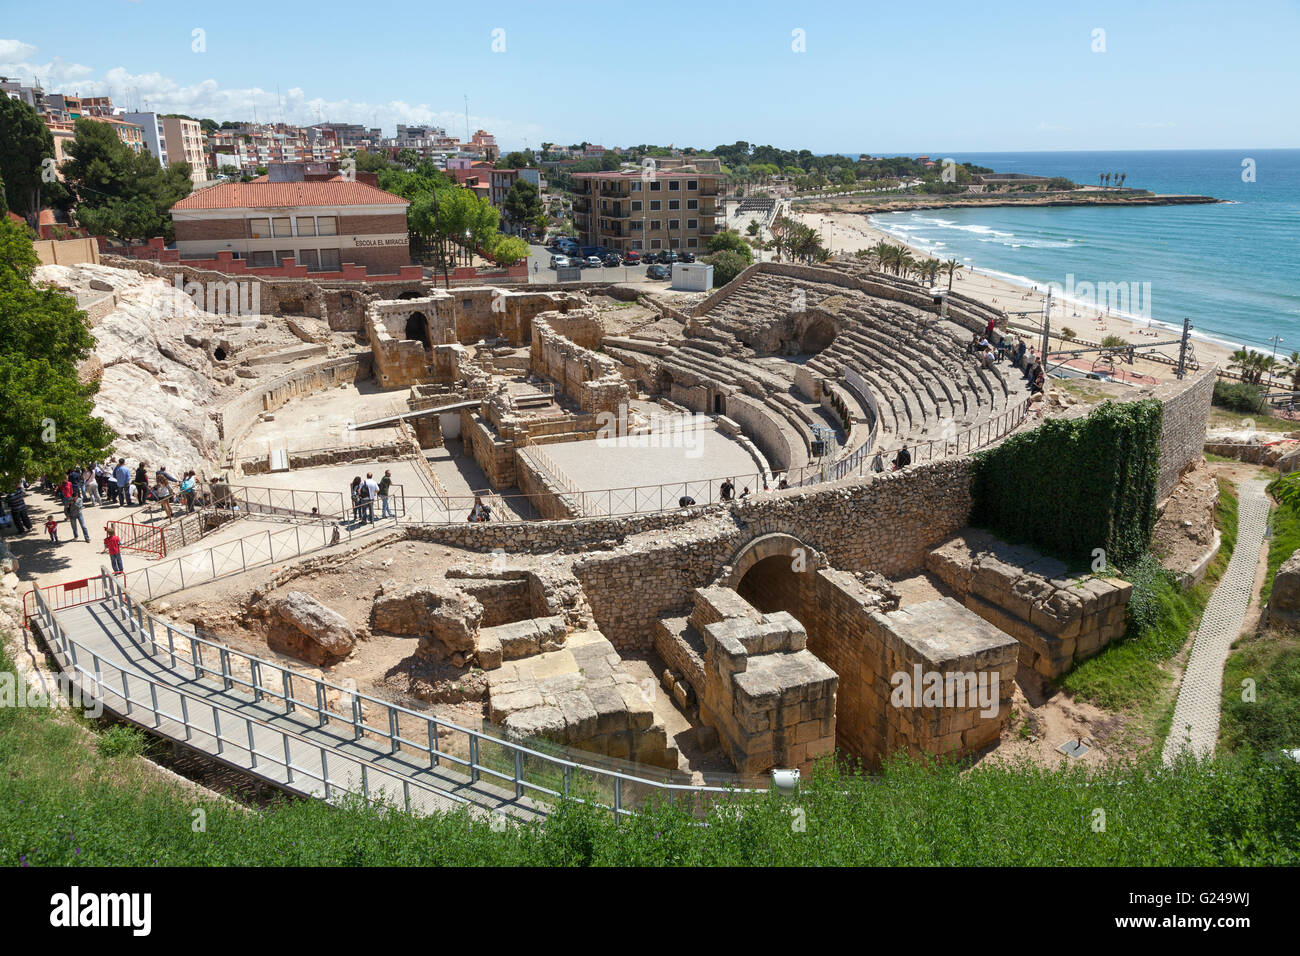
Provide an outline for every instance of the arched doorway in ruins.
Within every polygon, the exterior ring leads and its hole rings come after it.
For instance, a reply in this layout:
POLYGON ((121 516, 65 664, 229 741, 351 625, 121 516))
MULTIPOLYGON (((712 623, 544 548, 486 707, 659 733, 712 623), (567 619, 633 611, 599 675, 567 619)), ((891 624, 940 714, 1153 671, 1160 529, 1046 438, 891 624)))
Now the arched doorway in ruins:
POLYGON ((432 347, 428 321, 424 314, 418 311, 413 311, 408 317, 406 322, 404 339, 421 341, 427 350, 432 347))
POLYGON ((815 568, 812 549, 795 536, 782 533, 770 533, 753 539, 740 549, 730 562, 731 572, 721 583, 731 587, 743 598, 760 612, 787 611, 808 628, 814 622, 804 619, 812 616, 815 587, 815 568))
POLYGON ((811 321, 804 330, 799 340, 799 352, 805 354, 815 354, 820 352, 831 345, 837 334, 836 326, 832 320, 824 316, 819 316, 811 321))

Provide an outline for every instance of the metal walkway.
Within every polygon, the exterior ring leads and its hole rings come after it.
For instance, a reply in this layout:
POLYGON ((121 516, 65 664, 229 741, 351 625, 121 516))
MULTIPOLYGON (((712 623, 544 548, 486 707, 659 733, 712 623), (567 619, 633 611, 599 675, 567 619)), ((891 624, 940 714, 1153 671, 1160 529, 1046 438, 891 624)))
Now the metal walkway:
POLYGON ((1163 760, 1168 764, 1186 749, 1197 757, 1212 756, 1216 745, 1220 718, 1223 669, 1232 644, 1240 636, 1254 588, 1254 581, 1269 511, 1265 480, 1254 480, 1240 484, 1238 535, 1233 554, 1204 611, 1178 695, 1170 731, 1163 750, 1163 760))
POLYGON ((58 608, 58 588, 34 591, 33 623, 60 664, 87 700, 102 701, 105 709, 150 731, 291 792, 335 802, 349 794, 426 813, 468 805, 473 812, 498 813, 525 821, 545 816, 551 804, 565 796, 605 806, 617 815, 633 812, 630 805, 653 793, 725 794, 731 790, 650 779, 573 761, 441 720, 198 637, 146 611, 109 573, 103 572, 74 594, 78 603, 58 608))

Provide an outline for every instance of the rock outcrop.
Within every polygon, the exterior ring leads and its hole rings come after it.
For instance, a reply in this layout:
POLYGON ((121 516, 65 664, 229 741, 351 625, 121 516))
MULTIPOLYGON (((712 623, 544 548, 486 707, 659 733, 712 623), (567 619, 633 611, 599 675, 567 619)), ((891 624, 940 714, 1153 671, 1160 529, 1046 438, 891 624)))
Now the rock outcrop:
POLYGON ((372 608, 372 624, 374 628, 395 634, 421 637, 421 650, 439 657, 454 654, 468 654, 475 649, 475 638, 484 614, 483 606, 473 597, 453 588, 414 587, 377 599, 372 608))
POLYGON ((268 646, 275 650, 317 665, 333 664, 346 658, 356 645, 356 634, 343 616, 324 605, 312 596, 300 591, 288 591, 271 609, 267 638, 268 646))
POLYGON ((1268 605, 1268 613, 1270 621, 1293 624, 1300 621, 1300 551, 1296 551, 1277 569, 1268 605))

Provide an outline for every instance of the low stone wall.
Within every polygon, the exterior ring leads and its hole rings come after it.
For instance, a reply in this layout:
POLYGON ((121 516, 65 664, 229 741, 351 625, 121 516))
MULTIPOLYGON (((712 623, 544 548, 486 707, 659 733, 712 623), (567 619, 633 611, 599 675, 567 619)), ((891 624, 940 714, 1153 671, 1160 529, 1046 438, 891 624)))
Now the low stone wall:
POLYGON ((519 449, 516 453, 516 482, 521 491, 530 497, 530 503, 544 519, 553 520, 572 519, 580 516, 580 509, 573 496, 567 492, 549 472, 541 461, 528 453, 528 449, 519 449))
POLYGON ((599 319, 595 310, 581 310, 560 320, 551 313, 540 314, 532 319, 531 367, 534 373, 554 380, 565 394, 579 402, 582 410, 587 413, 618 412, 619 406, 627 404, 630 398, 629 386, 619 373, 618 363, 570 340, 553 327, 550 320, 555 318, 568 328, 584 331, 584 338, 591 338, 588 323, 595 323, 597 337, 599 333, 599 319))
POLYGON ((792 451, 786 434, 778 424, 775 412, 753 398, 736 393, 726 397, 726 414, 740 425, 744 432, 761 451, 774 470, 787 470, 791 467, 792 451))
MULTIPOLYGON (((396 441, 383 444, 370 446, 351 446, 344 448, 328 449, 303 453, 289 453, 289 469, 306 468, 356 462, 387 462, 402 459, 402 448, 396 441)), ((239 463, 240 472, 246 476, 270 473, 270 459, 263 457, 243 459, 239 463)))
POLYGON ((1159 443, 1160 453, 1156 500, 1161 502, 1171 494, 1183 473, 1203 456, 1215 377, 1215 367, 1209 367, 1191 380, 1169 382, 1157 387, 1153 395, 1163 403, 1163 415, 1159 443))
POLYGON ((1020 642, 1019 663, 1051 679, 1056 678, 1124 634, 1132 585, 1120 579, 1067 574, 1062 562, 1042 557, 1028 548, 1007 545, 984 532, 967 531, 928 554, 925 566, 953 590, 968 608, 1020 642))
POLYGON ((214 417, 222 440, 228 444, 233 444, 250 428, 261 413, 275 411, 293 398, 305 396, 323 389, 364 379, 371 375, 371 355, 367 352, 321 362, 292 371, 236 397, 215 413, 214 417))

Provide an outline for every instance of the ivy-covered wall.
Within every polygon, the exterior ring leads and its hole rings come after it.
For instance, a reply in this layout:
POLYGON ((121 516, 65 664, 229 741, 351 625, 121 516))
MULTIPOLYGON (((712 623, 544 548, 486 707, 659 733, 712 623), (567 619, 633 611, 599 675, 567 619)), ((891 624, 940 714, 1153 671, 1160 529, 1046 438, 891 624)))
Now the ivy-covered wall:
POLYGON ((1157 399, 1126 403, 1105 402, 1084 419, 1048 420, 1036 430, 1013 436, 994 449, 974 455, 971 522, 1007 539, 1023 541, 1064 559, 1089 560, 1097 548, 1105 549, 1108 563, 1122 567, 1133 563, 1147 550, 1155 521, 1163 407, 1157 399))

